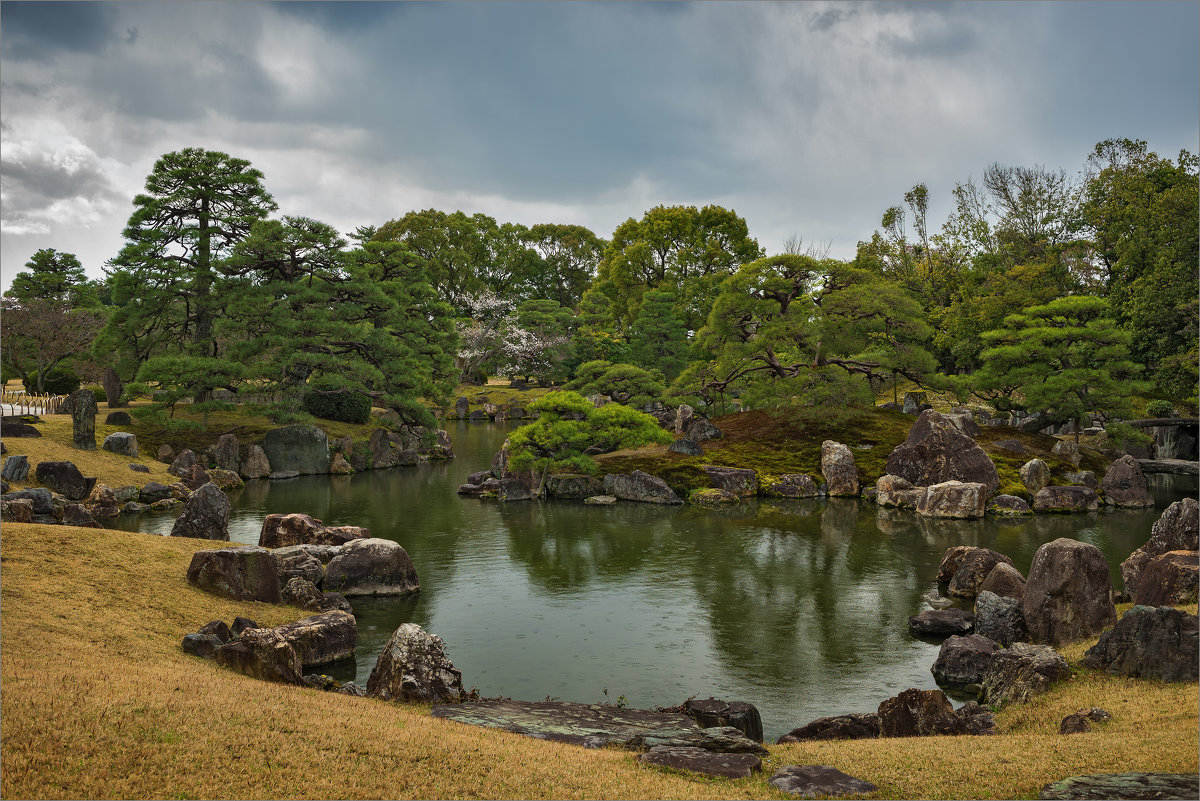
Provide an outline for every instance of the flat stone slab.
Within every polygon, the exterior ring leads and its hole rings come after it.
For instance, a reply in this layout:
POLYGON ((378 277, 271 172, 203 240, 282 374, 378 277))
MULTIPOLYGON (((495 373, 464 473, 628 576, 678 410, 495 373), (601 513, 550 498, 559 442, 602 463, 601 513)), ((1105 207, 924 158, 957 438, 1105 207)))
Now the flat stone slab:
POLYGON ((855 794, 861 795, 875 792, 878 788, 872 783, 853 777, 827 765, 792 765, 781 768, 768 780, 771 786, 781 791, 805 798, 841 796, 855 794))
POLYGON ((1119 773, 1115 774, 1094 774, 1071 777, 1046 785, 1039 794, 1038 799, 1195 799, 1200 797, 1200 776, 1193 774, 1143 773, 1119 773))
POLYGON ((462 723, 500 729, 533 737, 594 748, 614 745, 634 750, 657 746, 696 747, 710 751, 766 753, 766 749, 730 727, 700 729, 687 715, 619 707, 560 702, 484 701, 458 704, 434 705, 432 716, 462 723))
POLYGON ((690 771, 716 777, 737 779, 747 778, 753 773, 761 770, 761 759, 754 754, 742 753, 718 753, 695 747, 656 746, 638 757, 640 762, 676 769, 690 771))

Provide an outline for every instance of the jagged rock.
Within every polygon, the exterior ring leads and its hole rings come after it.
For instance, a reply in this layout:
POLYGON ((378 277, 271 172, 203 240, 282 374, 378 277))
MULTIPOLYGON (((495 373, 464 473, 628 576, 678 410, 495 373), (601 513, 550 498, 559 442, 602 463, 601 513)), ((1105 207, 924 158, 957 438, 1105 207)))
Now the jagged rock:
POLYGON ((1153 559, 1167 552, 1181 550, 1200 551, 1200 506, 1196 499, 1188 497, 1171 504, 1153 525, 1149 540, 1130 555, 1120 566, 1126 592, 1132 597, 1136 597, 1139 577, 1145 566, 1153 559))
POLYGON ((904 737, 966 734, 966 728, 956 714, 951 703, 942 690, 927 690, 909 689, 882 702, 878 710, 881 737, 904 737))
POLYGON ((985 485, 978 483, 966 483, 953 480, 925 487, 917 503, 916 508, 917 514, 926 517, 959 519, 980 518, 984 516, 987 493, 985 485))
POLYGON ((712 487, 726 491, 743 498, 756 496, 758 492, 758 480, 754 470, 702 465, 701 469, 707 474, 712 487))
POLYGON ((175 459, 170 465, 167 470, 168 473, 180 478, 185 478, 191 475, 193 467, 197 465, 198 461, 194 452, 189 449, 184 449, 175 459))
POLYGON ((767 782, 779 791, 806 798, 820 797, 824 798, 848 795, 864 795, 876 792, 879 788, 871 783, 848 775, 829 765, 790 765, 777 770, 767 782))
POLYGON ((980 429, 972 414, 968 412, 950 413, 942 416, 966 436, 974 438, 980 434, 980 429))
POLYGON ((27 523, 34 523, 34 501, 29 498, 6 498, 0 501, 0 519, 6 522, 27 523))
POLYGON ((980 705, 975 701, 969 701, 956 711, 956 715, 965 727, 966 734, 973 735, 990 735, 995 734, 995 716, 988 707, 980 705))
POLYGON ((636 470, 630 475, 607 474, 604 478, 604 489, 606 494, 625 500, 663 504, 679 504, 683 501, 661 478, 636 470))
POLYGON ((970 612, 960 609, 949 608, 945 609, 928 610, 908 618, 908 626, 912 633, 921 636, 947 636, 969 633, 973 627, 974 615, 970 612))
POLYGON ((1020 516, 1032 514, 1032 510, 1024 500, 1016 496, 1008 495, 995 495, 985 505, 985 513, 997 516, 1020 516))
POLYGON ((1106 722, 1111 719, 1111 714, 1100 708, 1081 709, 1063 718, 1060 724, 1060 734, 1084 733, 1091 730, 1092 724, 1106 722))
POLYGON ((139 454, 137 440, 135 434, 124 432, 115 432, 106 436, 102 444, 102 449, 133 458, 137 458, 139 454))
POLYGON ((30 469, 27 455, 13 455, 5 459, 0 475, 4 480, 14 482, 24 482, 28 475, 30 469))
POLYGON ((997 565, 1003 563, 1012 564, 1011 558, 990 549, 973 547, 962 555, 947 588, 947 594, 953 597, 970 599, 976 597, 983 583, 997 565))
POLYGON ((219 664, 258 679, 288 684, 303 685, 301 660, 294 647, 284 636, 274 629, 248 628, 241 631, 238 638, 216 649, 215 660, 219 664))
POLYGON ((336 453, 331 460, 329 472, 334 475, 349 475, 356 471, 341 453, 336 453))
POLYGON ((349 614, 353 614, 353 610, 351 605, 343 594, 336 592, 322 592, 323 599, 322 611, 331 611, 338 610, 343 611, 349 614))
POLYGON ((223 491, 229 491, 243 488, 245 485, 241 477, 235 472, 218 468, 214 468, 207 471, 211 482, 223 491))
POLYGON ((1033 641, 1060 645, 1091 636, 1112 626, 1117 620, 1112 599, 1112 587, 1107 563, 1101 551, 1093 545, 1066 538, 1059 538, 1038 548, 1031 565, 1022 603, 1026 625, 1033 641))
POLYGON ((1100 487, 1106 504, 1121 507, 1143 508, 1154 506, 1154 501, 1148 490, 1146 478, 1135 457, 1127 454, 1112 463, 1105 475, 1100 487))
POLYGON ((319 520, 303 513, 277 514, 266 515, 259 536, 259 545, 268 548, 279 548, 303 544, 332 545, 342 545, 354 539, 370 538, 371 534, 368 528, 353 526, 326 526, 319 520))
POLYGON ((221 640, 211 634, 197 633, 185 634, 182 639, 181 646, 184 652, 191 655, 206 659, 214 658, 216 650, 224 644, 221 640))
POLYGON ((673 428, 675 434, 682 434, 686 432, 691 422, 694 418, 694 408, 687 404, 681 404, 676 410, 673 428))
POLYGON ((758 710, 753 704, 737 701, 728 702, 720 699, 710 698, 705 700, 689 699, 683 704, 684 712, 702 728, 730 726, 738 730, 748 738, 759 743, 763 742, 762 721, 758 710))
POLYGON ((1197 616, 1169 607, 1133 606, 1116 624, 1112 630, 1104 632, 1095 646, 1087 650, 1080 664, 1114 674, 1167 681, 1196 681, 1200 662, 1197 616))
POLYGON ((1083 471, 1073 471, 1064 473, 1064 478, 1071 484, 1086 486, 1091 489, 1096 490, 1099 486, 1095 473, 1089 470, 1083 471))
POLYGON ((911 482, 899 476, 886 474, 877 480, 876 487, 875 503, 880 506, 887 507, 895 507, 907 509, 916 509, 918 503, 925 493, 925 487, 914 487, 911 482))
POLYGON ((782 736, 776 742, 780 744, 814 740, 873 739, 879 737, 880 731, 879 716, 875 713, 852 713, 842 715, 819 718, 782 736))
POLYGON ((452 702, 461 700, 464 694, 460 671, 452 663, 445 653, 444 644, 440 637, 426 632, 418 624, 406 623, 397 628, 380 655, 370 675, 367 686, 368 695, 375 698, 408 702, 452 702))
MULTIPOLYGON (((269 603, 280 603, 281 599, 277 570, 271 552, 263 547, 246 547, 199 551, 194 554, 187 571, 187 581, 200 589, 237 600, 263 601, 269 603)), ((238 632, 236 619, 233 631, 238 632)))
POLYGON ((975 600, 975 633, 993 640, 1007 647, 1016 642, 1027 642, 1029 638, 1021 600, 1002 596, 983 588, 975 600))
POLYGON ((90 511, 83 505, 76 503, 66 505, 63 512, 62 524, 73 526, 95 528, 101 528, 90 511))
POLYGON ((291 580, 298 578, 306 580, 319 587, 324 578, 324 567, 321 561, 304 551, 290 551, 282 554, 282 549, 272 552, 281 585, 285 587, 291 580))
POLYGON ((212 483, 207 483, 195 490, 188 498, 172 529, 170 536, 177 536, 229 541, 228 522, 231 507, 227 496, 212 483))
POLYGON ((188 473, 182 477, 182 483, 191 490, 196 490, 205 485, 211 483, 211 478, 207 470, 201 465, 197 463, 193 465, 188 473))
POLYGON ((3 500, 11 502, 16 500, 27 499, 32 503, 34 515, 52 515, 54 511, 54 494, 47 488, 32 488, 3 494, 3 500))
POLYGON ((699 456, 703 455, 703 451, 700 445, 691 439, 683 438, 672 441, 668 448, 669 452, 690 456, 699 456))
POLYGON ((992 569, 979 587, 979 593, 986 591, 994 593, 1000 596, 1020 601, 1024 598, 1025 579, 1017 569, 1009 562, 998 562, 992 569))
POLYGON ((214 620, 199 629, 197 633, 211 635, 217 638, 221 644, 231 641, 235 636, 228 626, 222 620, 214 620))
POLYGON ((698 443, 715 439, 719 439, 723 437, 723 433, 720 429, 705 418, 696 417, 689 423, 687 428, 684 433, 686 438, 698 443))
POLYGON ((287 580, 281 591, 281 598, 283 603, 301 608, 308 611, 319 612, 324 610, 324 596, 313 581, 299 576, 294 576, 287 580))
POLYGON ((767 749, 757 742, 748 738, 739 730, 730 726, 703 728, 694 727, 684 732, 671 731, 661 732, 651 732, 634 736, 627 745, 639 749, 660 746, 683 747, 696 747, 713 752, 728 753, 751 753, 765 756, 769 753, 767 749))
POLYGON ((356 622, 354 616, 343 611, 327 611, 295 622, 275 627, 274 631, 278 632, 291 644, 304 667, 312 667, 330 663, 354 655, 357 638, 356 622))
POLYGON ((168 486, 155 481, 151 481, 144 485, 139 491, 138 498, 143 504, 152 504, 158 501, 169 499, 173 497, 172 489, 168 486))
POLYGON ((110 409, 127 405, 121 398, 123 390, 123 385, 119 376, 113 368, 110 366, 105 369, 101 381, 105 393, 106 401, 110 409))
POLYGON ((1047 486, 1038 491, 1034 497, 1033 508, 1035 512, 1050 513, 1071 513, 1093 511, 1099 508, 1099 498, 1093 490, 1083 486, 1070 485, 1068 486, 1047 486))
POLYGON ((36 481, 70 500, 77 501, 87 497, 96 483, 96 478, 85 478, 73 462, 65 461, 44 461, 38 463, 35 470, 36 481))
POLYGON ((760 493, 765 496, 787 498, 814 498, 818 496, 819 492, 816 482, 808 474, 782 474, 775 476, 767 476, 760 482, 760 493))
POLYGON ((966 636, 951 636, 944 641, 931 671, 938 684, 956 688, 980 683, 1001 644, 984 636, 975 634, 966 636))
POLYGON ((649 752, 639 755, 638 759, 642 763, 695 772, 721 778, 747 778, 753 773, 761 770, 761 758, 753 754, 739 753, 717 753, 700 748, 687 746, 677 747, 660 745, 652 748, 649 752))
POLYGON ((826 483, 826 492, 829 497, 855 497, 859 495, 860 488, 857 470, 852 452, 846 445, 825 439, 821 447, 821 471, 826 483))
POLYGON ((239 456, 239 441, 234 433, 226 433, 219 437, 213 448, 213 460, 215 467, 237 473, 240 467, 239 456))
POLYGON ((582 499, 599 494, 603 491, 603 482, 597 478, 580 474, 557 474, 546 477, 546 490, 548 495, 553 498, 568 499, 582 499))
POLYGON ((1025 463, 1018 471, 1019 478, 1031 496, 1036 496, 1039 491, 1050 485, 1051 477, 1051 471, 1046 462, 1038 458, 1034 458, 1025 463))
POLYGON ((1200 797, 1200 777, 1195 774, 1132 773, 1094 774, 1070 777, 1046 785, 1039 794, 1038 799, 1187 799, 1200 797))
POLYGON ((902 409, 903 413, 910 415, 918 415, 928 406, 927 393, 923 392, 906 392, 903 400, 902 409))
POLYGON ((268 478, 273 471, 270 463, 263 449, 258 444, 247 445, 245 457, 240 464, 238 471, 243 478, 252 479, 268 478))
POLYGON ((1078 466, 1082 457, 1078 446, 1073 442, 1065 440, 1059 440, 1053 447, 1051 453, 1066 461, 1070 461, 1073 465, 1078 466))
POLYGON ((976 548, 974 546, 959 545, 950 547, 946 550, 940 563, 936 581, 940 584, 948 584, 953 578, 963 558, 976 548))
POLYGON ((981 483, 986 487, 986 496, 994 493, 999 484, 998 473, 989 456, 974 440, 964 434, 937 412, 931 409, 922 412, 912 427, 906 441, 894 449, 888 458, 886 468, 888 474, 899 476, 917 486, 928 486, 952 480, 968 483, 981 483))
POLYGON ((981 701, 993 706, 1009 702, 1025 702, 1031 697, 1046 691, 1053 683, 1069 675, 1069 667, 1061 655, 1049 646, 1015 643, 1009 647, 995 653, 981 683, 981 701))
POLYGON ((1200 574, 1200 554, 1196 551, 1171 551, 1155 558, 1146 565, 1139 579, 1135 602, 1140 605, 1155 606, 1173 606, 1197 603, 1200 574))
POLYGON ((403 547, 390 540, 376 538, 352 539, 341 547, 340 552, 330 560, 325 569, 324 589, 339 592, 346 596, 359 595, 401 595, 418 591, 420 587, 418 576, 411 559, 403 547))
POLYGON ((90 390, 80 389, 68 395, 72 418, 72 441, 75 448, 83 450, 96 450, 95 433, 95 420, 98 410, 96 399, 90 390))

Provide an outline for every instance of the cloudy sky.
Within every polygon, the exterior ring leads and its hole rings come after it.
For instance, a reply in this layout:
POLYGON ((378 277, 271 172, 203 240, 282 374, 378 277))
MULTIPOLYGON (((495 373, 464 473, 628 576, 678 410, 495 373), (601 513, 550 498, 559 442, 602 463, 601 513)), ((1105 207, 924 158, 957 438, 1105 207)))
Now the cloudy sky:
POLYGON ((504 3, 6 2, 0 3, 0 155, 3 287, 39 247, 75 252, 93 277, 118 250, 132 200, 160 154, 195 145, 250 159, 285 214, 312 216, 347 231, 423 208, 484 212, 502 221, 579 223, 608 238, 618 223, 658 204, 717 204, 735 209, 770 253, 791 235, 830 245, 832 255, 848 258, 913 183, 929 185, 933 228, 944 220, 952 187, 996 162, 1080 170, 1095 143, 1110 137, 1139 138, 1165 157, 1200 145, 1200 4, 1195 2, 743 3, 504 3))

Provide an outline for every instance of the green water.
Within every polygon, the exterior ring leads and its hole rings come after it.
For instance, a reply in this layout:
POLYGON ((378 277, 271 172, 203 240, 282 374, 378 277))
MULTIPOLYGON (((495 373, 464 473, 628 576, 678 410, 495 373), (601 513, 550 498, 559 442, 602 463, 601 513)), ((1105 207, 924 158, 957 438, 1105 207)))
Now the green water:
MULTIPOLYGON (((759 707, 768 738, 825 715, 875 710, 880 701, 906 688, 936 688, 929 670, 939 646, 910 636, 906 618, 929 607, 923 596, 936 592, 935 577, 944 549, 957 544, 981 545, 1006 553, 1024 574, 1038 546, 1063 535, 1094 543, 1105 553, 1119 588, 1119 562, 1148 538, 1151 525, 1168 503, 1196 491, 1195 478, 1153 477, 1158 510, 1037 517, 1020 521, 934 521, 852 500, 755 502, 717 511, 627 503, 603 508, 568 502, 496 504, 458 496, 454 491, 469 473, 488 467, 509 426, 450 422, 457 460, 342 477, 305 477, 279 482, 256 481, 232 496, 231 539, 255 544, 265 514, 302 511, 332 524, 366 525, 376 536, 397 540, 409 551, 420 577, 422 592, 408 599, 352 599, 359 628, 357 657, 324 671, 364 685, 378 654, 398 624, 412 621, 443 637, 467 687, 477 687, 484 696, 616 703, 622 694, 631 707, 672 706, 693 695, 750 701, 759 707)), ((124 528, 169 533, 170 515, 121 518, 124 528)))

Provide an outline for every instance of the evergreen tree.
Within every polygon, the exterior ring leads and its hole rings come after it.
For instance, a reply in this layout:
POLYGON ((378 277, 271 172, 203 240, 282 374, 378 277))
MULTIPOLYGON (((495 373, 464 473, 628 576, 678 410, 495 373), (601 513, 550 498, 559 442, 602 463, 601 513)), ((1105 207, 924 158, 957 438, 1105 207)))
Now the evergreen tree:
POLYGON ((99 305, 96 285, 86 277, 82 265, 74 254, 49 248, 38 250, 25 265, 28 271, 18 273, 13 279, 8 295, 22 302, 37 299, 58 301, 74 308, 86 307, 90 309, 99 305))
POLYGON ((630 330, 630 359, 634 364, 646 369, 656 369, 662 372, 669 382, 681 373, 686 365, 688 348, 687 333, 682 323, 675 314, 675 296, 671 291, 653 290, 643 294, 641 306, 630 330))

